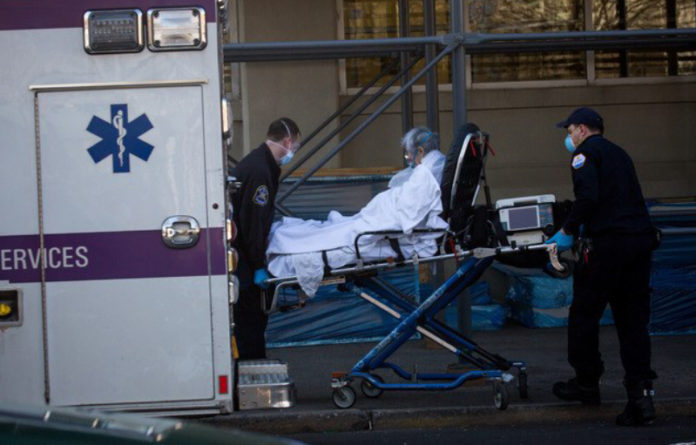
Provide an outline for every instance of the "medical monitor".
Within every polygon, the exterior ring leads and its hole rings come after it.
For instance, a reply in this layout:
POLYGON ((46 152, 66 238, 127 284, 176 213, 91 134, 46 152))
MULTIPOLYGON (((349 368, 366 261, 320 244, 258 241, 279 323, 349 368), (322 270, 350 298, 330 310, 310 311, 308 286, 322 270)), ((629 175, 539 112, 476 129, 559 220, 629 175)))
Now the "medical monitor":
POLYGON ((496 201, 496 207, 500 224, 505 232, 509 242, 521 245, 540 243, 544 241, 548 231, 553 230, 554 225, 553 212, 554 195, 538 195, 504 199, 496 201))

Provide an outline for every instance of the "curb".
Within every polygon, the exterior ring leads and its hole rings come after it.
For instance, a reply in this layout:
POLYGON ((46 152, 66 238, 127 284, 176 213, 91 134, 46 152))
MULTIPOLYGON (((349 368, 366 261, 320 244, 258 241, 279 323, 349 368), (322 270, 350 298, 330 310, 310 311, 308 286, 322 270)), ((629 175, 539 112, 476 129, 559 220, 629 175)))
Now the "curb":
POLYGON ((346 410, 318 410, 296 411, 272 411, 268 410, 251 413, 242 413, 198 419, 198 421, 212 426, 275 434, 286 434, 316 432, 361 431, 371 429, 371 414, 369 410, 348 409, 346 410))
MULTIPOLYGON (((613 423, 616 415, 623 410, 625 401, 608 401, 597 407, 588 407, 575 404, 551 403, 510 406, 506 410, 501 411, 489 406, 364 410, 358 409, 336 410, 278 411, 259 411, 251 413, 242 412, 224 416, 199 419, 198 421, 220 428, 230 428, 274 434, 288 434, 318 432, 341 432, 375 430, 427 429, 435 428, 489 426, 502 425, 555 423, 560 422, 603 420, 613 423)), ((656 401, 655 405, 659 417, 674 416, 696 416, 696 399, 669 399, 656 401)))

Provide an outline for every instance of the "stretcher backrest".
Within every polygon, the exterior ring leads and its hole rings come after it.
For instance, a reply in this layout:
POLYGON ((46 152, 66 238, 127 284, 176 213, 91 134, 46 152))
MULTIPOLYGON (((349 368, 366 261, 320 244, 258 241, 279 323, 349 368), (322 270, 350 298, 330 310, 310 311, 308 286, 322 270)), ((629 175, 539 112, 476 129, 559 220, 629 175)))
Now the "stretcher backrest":
POLYGON ((443 210, 442 216, 450 225, 450 230, 457 233, 463 230, 474 214, 475 201, 481 181, 488 152, 488 135, 484 133, 473 123, 468 123, 460 127, 454 140, 447 153, 441 185, 441 191, 443 210))
MULTIPOLYGON (((498 213, 493 209, 486 192, 486 205, 476 205, 477 195, 481 187, 486 187, 485 174, 485 164, 490 148, 489 135, 483 132, 474 123, 467 123, 460 128, 447 154, 441 185, 443 212, 442 217, 449 223, 450 229, 463 247, 470 248, 485 246, 509 246, 506 233, 500 223, 498 213)), ((549 261, 545 251, 529 251, 499 257, 498 261, 520 267, 542 267, 549 261)), ((566 218, 571 206, 570 201, 553 202, 553 213, 554 225, 552 233, 559 229, 566 218)))

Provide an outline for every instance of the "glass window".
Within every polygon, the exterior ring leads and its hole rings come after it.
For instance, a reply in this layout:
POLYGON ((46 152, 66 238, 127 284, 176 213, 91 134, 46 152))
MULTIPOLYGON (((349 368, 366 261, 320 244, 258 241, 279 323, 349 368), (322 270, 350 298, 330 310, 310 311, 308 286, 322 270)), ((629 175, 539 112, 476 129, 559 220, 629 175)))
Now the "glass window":
MULTIPOLYGON (((348 40, 353 39, 363 39, 394 38, 399 36, 399 0, 343 0, 344 24, 344 38, 348 40)), ((347 87, 352 88, 359 87, 368 83, 372 80, 385 68, 391 64, 393 59, 389 57, 374 57, 372 58, 352 58, 346 60, 346 73, 347 87)), ((423 0, 409 0, 409 36, 415 37, 424 35, 423 16, 423 0)), ((435 20, 436 34, 445 34, 449 32, 449 0, 435 0, 435 20)), ((450 79, 450 66, 449 59, 445 58, 438 65, 438 77, 441 83, 448 83, 450 79)), ((417 73, 426 63, 421 60, 414 67, 412 71, 417 73)), ((398 65, 388 73, 393 75, 399 72, 400 68, 398 65)), ((383 85, 390 77, 382 78, 378 85, 383 85)), ((418 83, 423 84, 424 78, 418 83)))
MULTIPOLYGON (((470 0, 465 3, 469 18, 469 31, 485 33, 530 33, 582 31, 590 20, 594 30, 614 30, 692 28, 696 27, 696 0, 591 0, 592 17, 585 19, 586 0, 470 0)), ((472 55, 470 78, 474 83, 571 79, 587 79, 586 53, 582 51, 532 52, 472 55)), ((595 51, 594 56, 595 74, 597 78, 645 77, 696 75, 696 51, 631 50, 617 51, 595 51)), ((343 0, 345 39, 365 39, 395 37, 399 35, 399 0, 343 0)), ((356 88, 366 84, 392 62, 390 57, 376 58, 355 58, 346 60, 346 79, 348 88, 356 88)), ((409 0, 409 23, 411 36, 423 36, 423 0, 409 0)), ((449 0, 435 0, 436 16, 436 33, 441 34, 449 32, 449 0)), ((438 65, 438 78, 440 83, 447 83, 451 77, 450 58, 446 57, 438 65)), ((422 60, 413 70, 419 70, 425 64, 422 60)), ((396 74, 399 69, 398 63, 391 73, 396 74)))
MULTIPOLYGON (((472 2, 470 9, 470 30, 474 32, 489 33, 534 33, 568 31, 580 31, 584 29, 584 11, 583 0, 503 0, 489 1, 481 0, 472 2)), ((584 52, 574 52, 517 53, 509 54, 487 54, 475 55, 471 58, 473 82, 522 81, 584 78, 586 74, 584 52)))
MULTIPOLYGON (((596 30, 653 29, 666 28, 670 29, 696 27, 696 2, 692 0, 668 0, 657 2, 653 0, 593 0, 593 23, 596 30)), ((696 74, 696 52, 690 51, 621 50, 623 51, 597 51, 595 55, 596 78, 645 77, 688 75, 696 74)))

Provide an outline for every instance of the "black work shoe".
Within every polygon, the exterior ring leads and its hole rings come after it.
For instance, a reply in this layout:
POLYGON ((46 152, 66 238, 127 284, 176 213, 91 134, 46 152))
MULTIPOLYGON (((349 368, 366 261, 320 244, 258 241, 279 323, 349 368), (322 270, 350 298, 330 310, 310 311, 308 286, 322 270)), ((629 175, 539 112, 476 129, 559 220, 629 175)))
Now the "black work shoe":
POLYGON ((563 400, 570 401, 579 401, 585 405, 600 405, 601 401, 600 396, 599 385, 580 385, 575 377, 565 382, 556 382, 553 386, 552 390, 554 395, 563 400))
POLYGON ((655 420, 656 416, 653 401, 653 393, 652 389, 645 388, 641 396, 639 397, 630 397, 626 406, 623 412, 616 417, 616 424, 620 426, 642 426, 651 424, 655 420))

